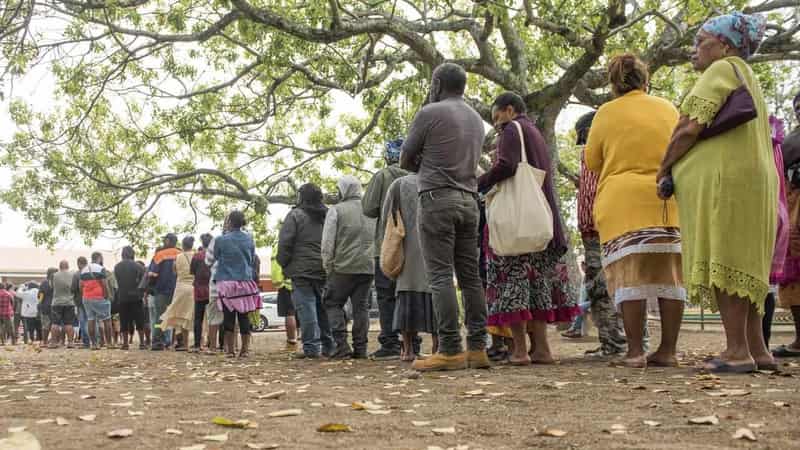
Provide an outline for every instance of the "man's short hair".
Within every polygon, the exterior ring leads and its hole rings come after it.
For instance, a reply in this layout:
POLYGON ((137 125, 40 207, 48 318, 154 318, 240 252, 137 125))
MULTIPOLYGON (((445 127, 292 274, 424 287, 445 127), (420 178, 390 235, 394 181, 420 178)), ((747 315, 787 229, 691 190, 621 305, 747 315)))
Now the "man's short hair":
POLYGON ((82 256, 77 259, 77 265, 80 266, 86 266, 88 263, 87 259, 84 257, 82 256))
POLYGON ((438 79, 443 92, 453 94, 464 95, 467 80, 467 76, 464 68, 457 64, 453 63, 443 63, 436 68, 433 74, 434 78, 438 79))
POLYGON ((91 255, 91 260, 92 262, 96 262, 102 260, 102 254, 99 252, 93 252, 91 255))
POLYGON ((67 260, 61 260, 59 264, 59 269, 62 270, 68 270, 69 268, 69 264, 67 260))

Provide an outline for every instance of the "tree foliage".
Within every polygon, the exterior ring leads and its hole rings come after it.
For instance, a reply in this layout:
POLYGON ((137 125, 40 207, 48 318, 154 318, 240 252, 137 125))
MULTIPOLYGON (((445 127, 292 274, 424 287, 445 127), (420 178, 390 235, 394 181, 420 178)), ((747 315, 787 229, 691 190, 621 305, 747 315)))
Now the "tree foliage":
MULTIPOLYGON (((571 102, 597 106, 608 99, 603 68, 607 56, 627 49, 640 53, 655 73, 653 87, 657 93, 677 100, 693 76, 685 67, 695 30, 711 15, 739 8, 770 15, 769 34, 754 62, 761 65, 800 59, 798 0, 768 0, 747 8, 744 1, 694 0, 8 0, 0 8, 0 80, 8 82, 38 64, 47 64, 57 84, 53 108, 43 112, 12 98, 9 109, 19 131, 0 151, 1 162, 15 172, 12 188, 2 193, 2 200, 28 217, 35 241, 51 245, 59 236, 78 231, 88 240, 108 232, 138 242, 164 230, 155 213, 164 201, 218 218, 233 204, 246 209, 257 230, 263 229, 269 204, 292 202, 299 183, 314 180, 333 193, 332 175, 346 171, 367 178, 384 140, 401 136, 425 96, 432 68, 446 60, 460 63, 469 73, 468 99, 487 120, 490 100, 503 90, 521 93, 557 157, 556 119, 571 102)), ((783 66, 758 66, 762 79, 781 87, 791 75, 783 66)), ((565 188, 574 179, 575 157, 557 165, 565 188)))

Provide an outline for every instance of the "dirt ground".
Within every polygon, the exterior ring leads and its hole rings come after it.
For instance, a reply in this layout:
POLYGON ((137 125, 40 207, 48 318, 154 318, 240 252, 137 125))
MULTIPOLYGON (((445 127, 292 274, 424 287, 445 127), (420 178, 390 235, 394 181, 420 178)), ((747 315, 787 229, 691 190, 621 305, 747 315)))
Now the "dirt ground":
MULTIPOLYGON (((721 348, 724 339, 720 332, 683 331, 680 344, 684 354, 681 368, 640 371, 613 367, 607 362, 583 359, 582 352, 595 346, 594 339, 567 341, 552 330, 552 343, 560 359, 560 365, 519 368, 500 366, 491 369, 416 376, 401 362, 347 361, 294 361, 283 350, 283 333, 258 333, 253 357, 247 360, 228 360, 222 357, 170 352, 129 351, 41 350, 22 345, 0 349, 0 440, 20 433, 6 433, 9 428, 24 427, 47 449, 113 448, 117 449, 240 448, 314 449, 318 448, 397 449, 518 449, 522 448, 613 449, 800 448, 800 429, 797 425, 799 365, 784 360, 781 373, 715 377, 700 374, 693 368, 697 361, 721 348), (227 428, 211 423, 214 417, 251 421, 257 428, 241 429, 227 428), (316 430, 327 423, 346 424, 352 432, 323 433, 316 430), (719 419, 716 425, 692 425, 689 419, 713 415, 719 419), (757 441, 736 440, 732 437, 739 428, 750 429, 757 441), (267 414, 288 409, 302 410, 298 416, 270 418, 267 414), (109 430, 130 429, 133 435, 118 439, 106 437, 109 430), (225 442, 202 441, 201 437, 228 434, 225 442), (433 430, 452 427, 455 433, 436 434, 433 430), (278 391, 286 391, 276 399, 265 398, 278 391), (366 411, 353 408, 354 401, 367 407, 366 411), (96 415, 92 422, 79 419, 84 415, 96 415)), ((791 336, 782 332, 773 337, 774 344, 787 343, 791 336)))

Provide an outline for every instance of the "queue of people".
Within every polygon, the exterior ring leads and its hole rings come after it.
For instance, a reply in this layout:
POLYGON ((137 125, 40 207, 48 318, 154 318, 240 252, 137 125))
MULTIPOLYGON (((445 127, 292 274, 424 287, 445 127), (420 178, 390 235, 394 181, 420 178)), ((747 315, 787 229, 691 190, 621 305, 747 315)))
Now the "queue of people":
MULTIPOLYGON (((467 73, 457 64, 445 63, 434 69, 428 101, 414 117, 406 137, 386 143, 385 168, 374 175, 363 195, 359 179, 345 175, 338 180, 338 200, 328 208, 321 187, 309 182, 299 187, 296 205, 282 222, 271 272, 279 292, 279 308, 287 318, 287 348, 303 359, 402 359, 421 371, 490 367, 490 357, 517 366, 556 363, 547 334, 548 324, 570 322, 588 308, 598 326, 600 345, 594 356, 619 357, 621 364, 633 368, 678 366, 678 340, 685 303, 700 304, 720 312, 728 346, 704 366, 708 371, 740 373, 776 369, 775 356, 800 356, 800 259, 798 223, 800 215, 800 128, 785 138, 772 127, 761 87, 747 62, 763 39, 765 22, 761 16, 735 13, 709 19, 698 31, 692 65, 701 74, 679 108, 651 93, 648 66, 632 53, 616 56, 608 63, 608 82, 614 98, 576 123, 577 144, 582 147, 577 217, 585 252, 582 306, 567 280, 565 259, 569 246, 557 196, 550 152, 521 95, 508 91, 495 98, 490 108, 497 135, 491 168, 479 175, 485 135, 483 120, 465 99, 467 73), (525 188, 541 194, 536 207, 547 214, 547 241, 519 252, 499 249, 491 204, 526 164, 538 170, 542 178, 525 188), (779 304, 791 308, 797 328, 797 341, 769 352, 768 338, 776 288, 770 291, 770 282, 780 286, 779 304), (377 291, 380 322, 379 348, 368 355, 369 299, 373 283, 377 291), (659 347, 648 355, 647 312, 658 311, 662 327, 659 347), (430 334, 433 355, 422 357, 420 333, 430 334)), ((64 261, 41 286, 28 286, 20 292, 23 322, 35 329, 28 290, 44 291, 53 339, 71 341, 75 321, 92 349, 115 341, 110 298, 118 298, 123 348, 127 349, 136 328, 141 349, 148 345, 146 321, 152 322, 152 350, 164 350, 172 339, 178 351, 201 350, 204 321, 208 326, 207 349, 214 351, 220 326, 224 353, 234 357, 236 321, 241 335, 240 358, 249 355, 251 342, 249 313, 261 308, 255 247, 240 210, 230 212, 221 236, 202 235, 202 246, 195 251, 193 237, 166 236, 147 269, 134 261, 133 249, 127 247, 112 274, 103 267, 100 253, 78 263, 79 273, 73 275, 64 261), (194 331, 194 345, 189 349, 189 332, 194 331)), ((8 289, 0 289, 0 329, 8 328, 13 301, 8 289)), ((792 104, 800 121, 800 94, 792 104)))

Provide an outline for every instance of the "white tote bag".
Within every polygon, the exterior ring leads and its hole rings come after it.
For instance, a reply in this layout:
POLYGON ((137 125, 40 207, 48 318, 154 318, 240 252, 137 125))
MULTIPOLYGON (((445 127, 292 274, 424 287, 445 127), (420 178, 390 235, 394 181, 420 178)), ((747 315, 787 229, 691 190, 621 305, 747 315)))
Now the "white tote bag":
POLYGON ((522 153, 515 175, 495 185, 487 195, 487 218, 489 230, 489 244, 496 255, 513 256, 545 250, 553 237, 553 215, 542 188, 547 173, 528 164, 522 127, 518 122, 512 121, 518 131, 522 153))

